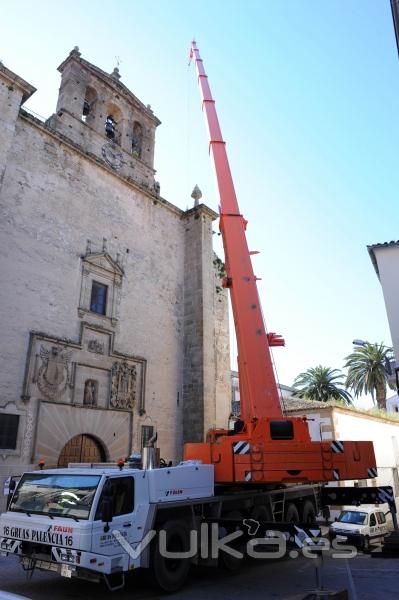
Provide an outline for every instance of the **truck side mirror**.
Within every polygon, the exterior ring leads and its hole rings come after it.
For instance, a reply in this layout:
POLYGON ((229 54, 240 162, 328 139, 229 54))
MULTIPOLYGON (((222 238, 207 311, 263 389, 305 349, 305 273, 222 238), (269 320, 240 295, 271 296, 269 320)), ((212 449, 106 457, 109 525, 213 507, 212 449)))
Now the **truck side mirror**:
MULTIPOLYGON (((6 510, 8 510, 16 488, 16 482, 15 480, 11 478, 8 485, 8 492, 6 502, 6 510)), ((15 500, 17 499, 16 497, 15 500)))
POLYGON ((104 527, 104 531, 107 532, 109 531, 109 523, 112 522, 113 515, 112 506, 112 498, 110 497, 104 497, 103 501, 102 510, 102 521, 106 524, 104 527))

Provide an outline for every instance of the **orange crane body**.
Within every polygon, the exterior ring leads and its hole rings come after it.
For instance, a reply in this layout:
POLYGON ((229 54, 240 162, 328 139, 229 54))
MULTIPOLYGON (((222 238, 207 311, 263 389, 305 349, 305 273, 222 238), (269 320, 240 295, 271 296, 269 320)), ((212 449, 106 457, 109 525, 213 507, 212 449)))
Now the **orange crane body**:
POLYGON ((270 346, 284 346, 284 340, 278 334, 266 332, 255 276, 253 270, 245 233, 247 224, 239 209, 226 150, 208 80, 196 43, 192 41, 189 58, 195 60, 205 119, 209 135, 209 149, 213 162, 220 199, 220 228, 224 245, 226 277, 223 282, 224 287, 229 287, 237 339, 241 413, 242 429, 238 432, 221 429, 210 429, 205 443, 186 443, 184 449, 184 460, 199 459, 206 464, 213 464, 215 468, 215 479, 216 483, 277 484, 319 482, 374 478, 377 474, 374 450, 372 442, 335 441, 315 442, 311 440, 307 419, 299 417, 288 418, 283 415, 271 357, 270 346))

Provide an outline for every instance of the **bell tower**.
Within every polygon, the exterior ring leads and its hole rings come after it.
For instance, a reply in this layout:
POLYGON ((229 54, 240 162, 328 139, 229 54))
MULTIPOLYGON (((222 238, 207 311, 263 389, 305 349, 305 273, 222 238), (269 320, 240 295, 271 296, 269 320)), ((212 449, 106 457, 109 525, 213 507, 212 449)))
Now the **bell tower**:
POLYGON ((84 151, 97 157, 109 168, 147 188, 155 193, 159 193, 159 186, 154 179, 154 152, 156 128, 160 123, 149 105, 145 106, 120 80, 121 76, 117 66, 110 75, 82 58, 78 47, 75 47, 57 69, 62 73, 56 112, 48 121, 49 125, 70 139, 84 151))

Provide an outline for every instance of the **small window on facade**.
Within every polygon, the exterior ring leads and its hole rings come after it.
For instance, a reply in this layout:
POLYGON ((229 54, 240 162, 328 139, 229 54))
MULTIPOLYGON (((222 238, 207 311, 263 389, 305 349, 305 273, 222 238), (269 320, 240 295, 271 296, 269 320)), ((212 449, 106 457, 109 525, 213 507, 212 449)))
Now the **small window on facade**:
POLYGON ((110 479, 106 484, 101 496, 95 516, 95 520, 98 520, 102 518, 102 509, 104 498, 111 499, 112 505, 112 512, 114 517, 120 515, 132 513, 134 509, 134 481, 133 477, 119 477, 110 479))
POLYGON ((150 439, 154 434, 154 428, 153 426, 143 425, 141 429, 141 447, 142 449, 147 446, 150 439))
POLYGON ((92 379, 88 379, 85 383, 83 401, 83 406, 97 406, 97 400, 98 382, 92 379))
POLYGON ((105 130, 106 136, 110 139, 114 139, 116 135, 116 126, 117 124, 112 115, 108 115, 106 119, 105 126, 105 130))
POLYGON ((19 416, 10 414, 0 414, 0 449, 10 449, 15 450, 17 445, 17 439, 19 420, 19 416))
POLYGON ((97 282, 93 280, 92 285, 90 308, 91 311, 102 315, 106 315, 106 310, 107 292, 108 286, 97 282))

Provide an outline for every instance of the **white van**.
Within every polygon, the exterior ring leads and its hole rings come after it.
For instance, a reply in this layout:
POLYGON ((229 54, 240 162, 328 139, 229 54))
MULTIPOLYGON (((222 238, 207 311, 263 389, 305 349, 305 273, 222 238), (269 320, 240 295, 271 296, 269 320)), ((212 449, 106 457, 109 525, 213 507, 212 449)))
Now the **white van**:
POLYGON ((342 510, 338 518, 331 525, 329 530, 330 540, 334 539, 354 545, 366 552, 369 550, 371 544, 382 541, 384 535, 393 529, 392 523, 387 521, 386 515, 381 508, 351 507, 350 508, 342 510))

